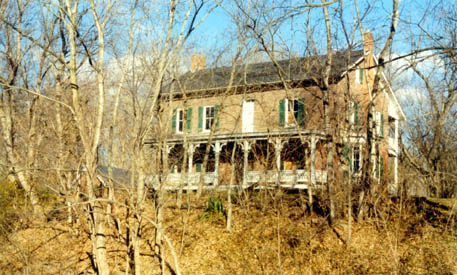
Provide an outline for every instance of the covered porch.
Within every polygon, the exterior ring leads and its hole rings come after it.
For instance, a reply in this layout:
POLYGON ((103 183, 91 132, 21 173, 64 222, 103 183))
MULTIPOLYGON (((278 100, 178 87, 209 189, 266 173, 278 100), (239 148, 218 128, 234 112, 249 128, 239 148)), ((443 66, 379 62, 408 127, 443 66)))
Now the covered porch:
POLYGON ((214 135, 211 142, 204 138, 197 136, 188 137, 186 144, 182 139, 169 139, 165 146, 169 171, 168 175, 158 175, 150 177, 150 183, 154 189, 158 189, 161 182, 163 188, 167 190, 175 190, 181 188, 185 190, 196 190, 202 179, 203 189, 228 189, 233 168, 234 181, 233 188, 267 188, 276 187, 300 189, 315 188, 326 182, 327 173, 325 167, 321 164, 325 163, 325 139, 322 133, 305 130, 298 131, 294 129, 288 129, 288 131, 231 135, 214 135), (203 169, 204 156, 208 151, 208 159, 205 169, 203 169), (234 150, 235 156, 233 164, 230 157, 234 150))

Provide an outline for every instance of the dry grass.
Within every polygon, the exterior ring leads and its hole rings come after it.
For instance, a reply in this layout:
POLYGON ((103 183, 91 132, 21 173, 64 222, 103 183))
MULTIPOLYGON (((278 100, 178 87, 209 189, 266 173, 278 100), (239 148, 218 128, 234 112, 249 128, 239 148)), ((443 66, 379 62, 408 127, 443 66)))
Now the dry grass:
MULTIPOLYGON (((412 201, 405 204, 400 215, 400 206, 396 205, 384 216, 353 224, 351 243, 346 243, 348 224, 342 219, 331 229, 323 216, 310 216, 304 211, 298 196, 291 195, 278 200, 262 200, 255 194, 234 207, 232 232, 226 232, 224 219, 202 219, 203 204, 192 203, 192 208, 178 210, 171 206, 166 209, 165 217, 166 233, 171 239, 179 255, 180 268, 183 274, 280 274, 373 274, 398 273, 407 274, 457 274, 457 232, 447 224, 440 224, 440 219, 428 219, 412 201)), ((0 272, 4 274, 26 273, 35 274, 78 274, 90 273, 91 264, 88 255, 91 251, 84 224, 71 230, 62 222, 53 220, 45 224, 35 224, 26 229, 11 233, 2 244, 0 258, 0 272)), ((152 226, 146 225, 143 230, 143 257, 145 274, 160 274, 158 260, 153 254, 151 245, 154 231, 152 226)), ((113 232, 108 248, 113 274, 125 273, 125 243, 113 232)), ((171 256, 166 252, 166 261, 173 267, 171 256)))

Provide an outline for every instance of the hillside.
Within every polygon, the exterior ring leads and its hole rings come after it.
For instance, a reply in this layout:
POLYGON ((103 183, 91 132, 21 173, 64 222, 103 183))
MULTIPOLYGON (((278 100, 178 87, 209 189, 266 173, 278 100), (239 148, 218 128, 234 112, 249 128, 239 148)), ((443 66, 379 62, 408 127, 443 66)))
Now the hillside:
MULTIPOLYGON (((279 197, 264 196, 260 193, 254 193, 236 201, 233 213, 233 227, 231 232, 226 232, 224 217, 215 215, 204 215, 205 205, 191 202, 191 207, 177 210, 172 204, 174 200, 170 197, 164 220, 166 234, 170 239, 179 257, 179 267, 182 274, 335 274, 407 273, 412 274, 455 274, 457 270, 457 238, 454 213, 442 212, 440 207, 431 205, 424 200, 392 201, 379 208, 376 217, 369 217, 363 221, 353 223, 351 243, 347 242, 348 222, 343 218, 330 228, 324 216, 310 215, 298 194, 284 194, 279 197)), ((0 258, 0 274, 93 274, 90 258, 91 249, 83 214, 78 226, 69 227, 58 215, 44 223, 31 222, 26 225, 17 223, 15 231, 3 236, 0 258)), ((108 253, 113 274, 126 274, 126 232, 113 230, 110 234, 108 253)), ((154 231, 152 226, 144 225, 142 253, 144 274, 160 274, 160 266, 153 249, 154 231)), ((169 268, 166 273, 176 269, 168 249, 164 257, 169 268)), ((153 206, 148 206, 149 214, 153 215, 153 206)))

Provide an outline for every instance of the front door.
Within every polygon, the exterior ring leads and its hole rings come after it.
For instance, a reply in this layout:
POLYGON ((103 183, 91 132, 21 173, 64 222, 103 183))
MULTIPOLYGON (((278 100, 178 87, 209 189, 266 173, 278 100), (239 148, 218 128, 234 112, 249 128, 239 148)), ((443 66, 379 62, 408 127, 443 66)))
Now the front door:
POLYGON ((252 132, 254 131, 254 100, 245 100, 244 102, 243 100, 242 115, 242 131, 243 133, 252 132))

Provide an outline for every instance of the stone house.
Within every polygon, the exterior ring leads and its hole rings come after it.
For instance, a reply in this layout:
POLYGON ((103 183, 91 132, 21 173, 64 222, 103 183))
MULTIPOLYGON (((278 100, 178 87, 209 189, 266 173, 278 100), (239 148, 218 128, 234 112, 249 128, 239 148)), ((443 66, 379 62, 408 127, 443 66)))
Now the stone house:
MULTIPOLYGON (((181 183, 187 188, 196 188, 201 176, 206 188, 222 187, 227 185, 234 165, 237 184, 242 187, 272 185, 293 188, 306 188, 324 183, 327 177, 326 162, 326 144, 328 140, 324 132, 323 94, 318 85, 326 56, 295 58, 279 61, 214 68, 206 68, 203 56, 193 55, 191 61, 191 70, 180 77, 164 89, 160 96, 160 128, 161 144, 166 144, 167 156, 170 172, 165 179, 167 188, 174 189, 181 183), (235 147, 235 161, 232 165, 230 156, 235 147), (202 167, 207 152, 207 167, 202 167)), ((373 37, 368 31, 364 36, 363 50, 335 52, 331 71, 329 105, 330 115, 339 154, 333 160, 337 171, 336 178, 349 174, 357 178, 361 173, 367 133, 367 110, 370 100, 374 103, 372 131, 377 145, 372 154, 375 178, 388 181, 394 189, 398 181, 398 133, 399 121, 404 120, 405 116, 386 78, 382 82, 383 91, 375 95, 371 93, 377 61, 373 51, 373 37)), ((147 142, 154 147, 160 143, 156 137, 147 142)))

